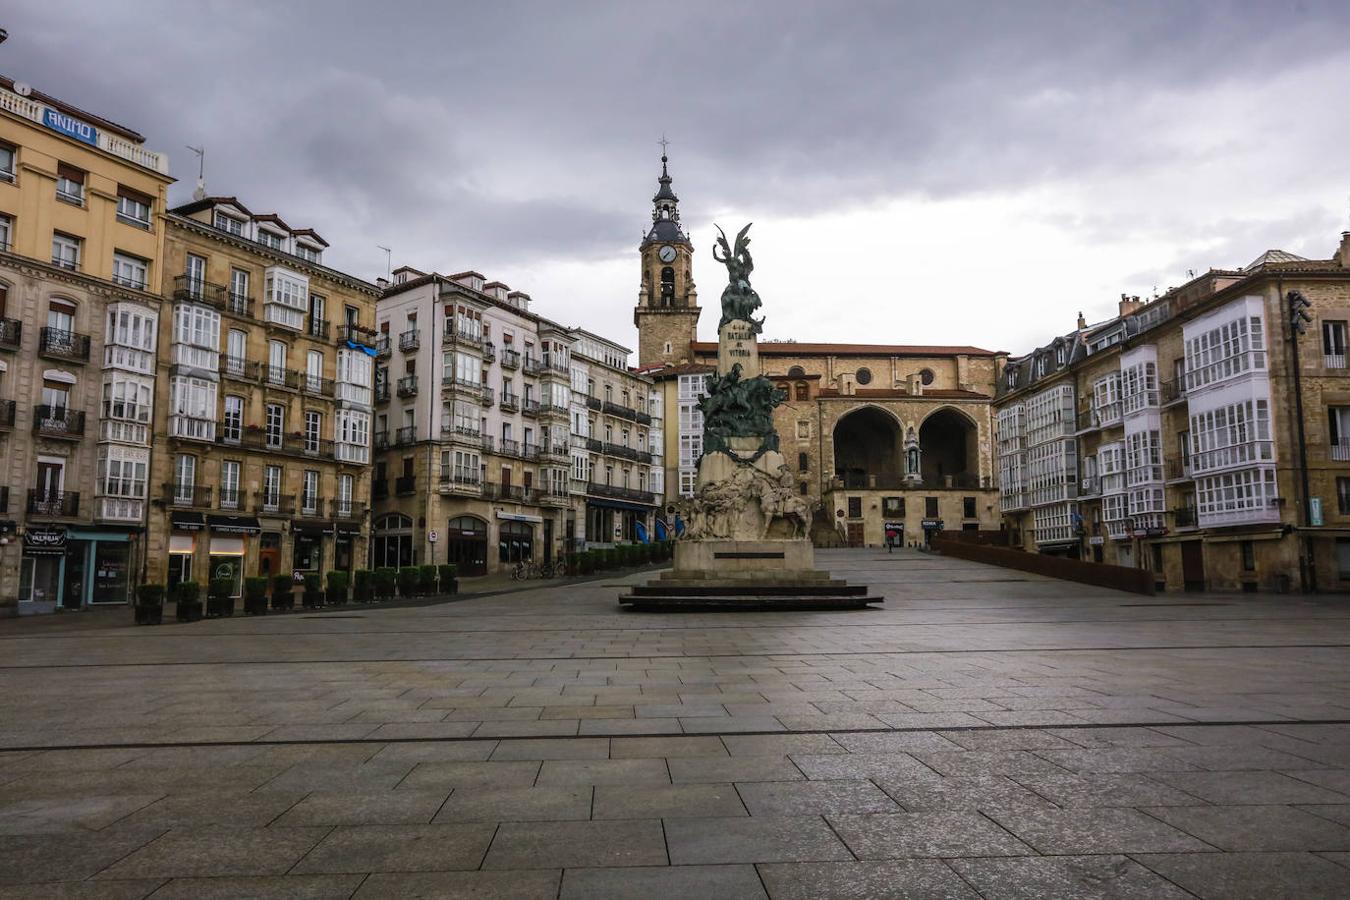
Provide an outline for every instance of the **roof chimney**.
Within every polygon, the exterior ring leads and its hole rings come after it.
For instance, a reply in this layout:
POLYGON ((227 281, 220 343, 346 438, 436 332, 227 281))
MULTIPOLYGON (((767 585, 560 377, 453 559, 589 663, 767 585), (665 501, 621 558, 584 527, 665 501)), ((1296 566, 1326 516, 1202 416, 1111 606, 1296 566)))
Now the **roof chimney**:
POLYGON ((1080 310, 1077 319, 1077 328, 1080 330, 1086 329, 1087 323, 1083 314, 1080 310))
POLYGON ((1128 296, 1122 293, 1118 309, 1118 316, 1123 317, 1132 314, 1145 304, 1138 296, 1128 296))
POLYGON ((1346 268, 1350 268, 1350 231, 1342 232, 1341 238, 1341 243, 1337 255, 1337 259, 1341 267, 1346 268))

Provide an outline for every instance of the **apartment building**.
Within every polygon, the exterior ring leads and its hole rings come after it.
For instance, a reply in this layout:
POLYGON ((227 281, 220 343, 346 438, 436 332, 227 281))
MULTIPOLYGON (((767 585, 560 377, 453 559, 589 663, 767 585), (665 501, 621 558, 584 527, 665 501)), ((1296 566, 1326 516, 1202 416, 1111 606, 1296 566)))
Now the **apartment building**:
POLYGON ((323 265, 327 244, 314 229, 292 227, 276 214, 253 211, 236 197, 212 196, 177 207, 167 215, 163 273, 164 314, 158 340, 161 402, 156 408, 150 530, 151 579, 172 585, 187 580, 231 579, 238 596, 244 576, 300 571, 316 573, 365 567, 368 553, 370 448, 377 286, 323 265))
POLYGON ((533 312, 529 295, 471 271, 445 276, 404 267, 394 271, 379 303, 372 496, 375 507, 371 564, 395 566, 452 561, 468 576, 494 573, 525 559, 551 562, 558 553, 637 537, 649 528, 662 481, 652 474, 651 434, 662 434, 650 411, 650 381, 627 371, 627 349, 591 333, 558 324, 533 312))
POLYGON ((1350 236, 1344 235, 1330 259, 1314 260, 1272 250, 1241 269, 1212 270, 1148 302, 1123 296, 1116 317, 1090 326, 1080 318, 1076 330, 1005 364, 996 403, 1000 509, 1015 546, 1150 570, 1166 590, 1343 590, 1350 586, 1350 457, 1344 448, 1342 424, 1350 425, 1350 374, 1344 355, 1346 324, 1350 319, 1350 236))
POLYGON ((0 454, 7 462, 0 483, 0 615, 39 613, 103 603, 125 603, 147 562, 145 534, 148 473, 151 459, 150 412, 157 401, 155 377, 166 194, 170 182, 166 156, 149 150, 136 132, 8 78, 0 78, 0 454))

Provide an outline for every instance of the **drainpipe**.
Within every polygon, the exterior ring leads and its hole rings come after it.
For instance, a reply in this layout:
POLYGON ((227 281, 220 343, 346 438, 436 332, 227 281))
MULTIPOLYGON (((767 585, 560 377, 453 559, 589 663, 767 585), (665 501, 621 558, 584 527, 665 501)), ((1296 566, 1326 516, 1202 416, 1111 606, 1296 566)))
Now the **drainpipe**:
MULTIPOLYGON (((1302 510, 1301 518, 1305 528, 1311 529, 1310 491, 1308 471, 1305 421, 1301 383, 1301 369, 1298 338, 1301 331, 1295 324, 1295 316, 1304 314, 1301 308, 1295 313, 1294 302, 1304 299, 1300 292, 1291 289, 1286 299, 1281 279, 1277 279, 1277 288, 1282 303, 1286 301, 1284 318, 1288 329, 1291 351, 1292 377, 1295 401, 1296 429, 1302 510)), ((1302 588, 1306 592, 1317 592, 1315 567, 1311 558, 1308 532, 1304 531, 1298 541, 1302 588)))

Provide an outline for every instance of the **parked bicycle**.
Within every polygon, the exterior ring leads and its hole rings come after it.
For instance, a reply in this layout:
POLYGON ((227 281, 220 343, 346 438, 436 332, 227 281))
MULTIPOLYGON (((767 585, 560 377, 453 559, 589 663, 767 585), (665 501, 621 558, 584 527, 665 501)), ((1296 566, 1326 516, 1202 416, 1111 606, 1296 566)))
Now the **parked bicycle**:
POLYGON ((552 578, 554 573, 552 564, 546 563, 536 563, 533 559, 519 561, 511 570, 511 579, 516 580, 522 580, 538 578, 552 578))

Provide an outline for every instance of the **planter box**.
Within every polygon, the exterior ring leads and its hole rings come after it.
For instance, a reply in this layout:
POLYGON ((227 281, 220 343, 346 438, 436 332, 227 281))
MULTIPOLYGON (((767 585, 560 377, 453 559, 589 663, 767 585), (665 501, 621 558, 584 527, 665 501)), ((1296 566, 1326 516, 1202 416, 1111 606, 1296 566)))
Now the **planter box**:
POLYGON ((176 604, 176 617, 178 622, 193 622, 200 621, 203 616, 203 608, 200 600, 192 603, 180 603, 176 604))
POLYGON ((213 617, 224 617, 233 615, 235 603, 234 598, 208 598, 207 603, 207 615, 213 617))
POLYGON ((157 625, 162 624, 163 614, 163 605, 159 604, 147 605, 137 604, 134 607, 135 619, 135 624, 140 625, 157 625))

